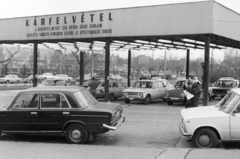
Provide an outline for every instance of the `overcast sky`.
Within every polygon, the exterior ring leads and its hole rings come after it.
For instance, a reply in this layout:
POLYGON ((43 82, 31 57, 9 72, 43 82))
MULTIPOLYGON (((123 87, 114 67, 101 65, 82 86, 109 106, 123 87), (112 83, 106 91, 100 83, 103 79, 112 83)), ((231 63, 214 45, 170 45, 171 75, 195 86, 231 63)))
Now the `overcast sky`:
MULTIPOLYGON (((0 18, 8 18, 19 17, 32 16, 43 15, 63 13, 80 12, 85 11, 89 11, 105 9, 121 8, 141 6, 154 5, 168 4, 175 3, 196 2, 202 0, 0 0, 0 18)), ((217 2, 239 13, 240 13, 240 0, 214 0, 217 2)), ((192 50, 191 56, 195 58, 198 57, 203 57, 203 51, 192 50), (193 53, 195 52, 201 52, 199 53, 193 53)), ((185 51, 171 54, 174 58, 176 56, 179 57, 185 55, 185 51)), ((165 55, 162 53, 153 56, 157 57, 161 57, 165 55)), ((214 51, 219 55, 222 53, 218 51, 214 51)), ((144 54, 143 52, 138 54, 144 54)), ((170 51, 173 52, 175 51, 170 51)))
MULTIPOLYGON (((27 16, 42 15, 62 13, 77 12, 97 10, 106 9, 121 8, 141 6, 166 4, 175 3, 196 2, 202 0, 0 0, 0 18, 4 18, 21 17, 27 16)), ((240 0, 215 0, 225 6, 239 13, 240 13, 240 0)))

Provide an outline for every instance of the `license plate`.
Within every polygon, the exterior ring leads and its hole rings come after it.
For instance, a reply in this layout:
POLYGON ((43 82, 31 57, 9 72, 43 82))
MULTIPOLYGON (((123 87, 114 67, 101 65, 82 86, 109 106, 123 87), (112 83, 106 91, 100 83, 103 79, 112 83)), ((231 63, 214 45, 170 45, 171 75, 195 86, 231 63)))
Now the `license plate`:
POLYGON ((129 98, 129 100, 134 100, 134 98, 129 98))
POLYGON ((178 98, 170 98, 173 100, 178 100, 178 98))

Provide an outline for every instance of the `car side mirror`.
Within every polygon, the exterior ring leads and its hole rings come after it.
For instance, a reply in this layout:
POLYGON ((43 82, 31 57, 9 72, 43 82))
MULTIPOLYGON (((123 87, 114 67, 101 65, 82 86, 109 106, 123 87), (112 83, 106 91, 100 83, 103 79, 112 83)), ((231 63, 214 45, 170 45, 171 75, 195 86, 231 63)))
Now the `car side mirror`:
POLYGON ((235 109, 234 111, 233 109, 232 115, 235 116, 235 115, 238 111, 235 109))

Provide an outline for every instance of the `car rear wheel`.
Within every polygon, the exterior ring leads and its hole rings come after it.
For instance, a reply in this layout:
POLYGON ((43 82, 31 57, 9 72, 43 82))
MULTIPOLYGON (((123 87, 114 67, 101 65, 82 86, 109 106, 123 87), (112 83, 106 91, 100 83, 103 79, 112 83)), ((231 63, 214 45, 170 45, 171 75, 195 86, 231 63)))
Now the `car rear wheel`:
POLYGON ((144 100, 145 105, 146 104, 150 104, 150 100, 151 100, 149 95, 147 95, 144 100))
POLYGON ((69 143, 78 144, 83 144, 87 142, 89 133, 87 131, 83 125, 77 124, 72 124, 68 126, 66 130, 66 138, 69 143))
POLYGON ((195 147, 202 148, 213 148, 217 147, 218 141, 216 133, 211 129, 207 128, 204 128, 197 130, 198 131, 194 134, 193 139, 193 143, 195 147))
POLYGON ((109 93, 109 100, 112 101, 115 99, 114 96, 115 95, 111 93, 110 95, 109 93))
POLYGON ((125 103, 127 104, 131 102, 130 101, 129 99, 125 99, 125 103))
POLYGON ((173 102, 168 101, 167 104, 169 105, 173 105, 173 102))

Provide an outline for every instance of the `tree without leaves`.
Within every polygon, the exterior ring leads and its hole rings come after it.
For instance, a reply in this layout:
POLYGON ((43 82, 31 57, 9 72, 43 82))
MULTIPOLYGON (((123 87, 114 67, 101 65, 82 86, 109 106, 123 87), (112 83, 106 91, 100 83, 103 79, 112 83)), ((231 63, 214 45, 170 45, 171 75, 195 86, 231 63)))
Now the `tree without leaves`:
POLYGON ((5 55, 6 57, 7 58, 3 57, 1 61, 0 59, 0 63, 7 63, 5 62, 9 63, 14 60, 14 57, 18 54, 24 50, 24 47, 22 50, 21 47, 19 47, 15 48, 17 47, 11 47, 10 49, 7 47, 5 47, 6 51, 7 51, 7 55, 5 55))

